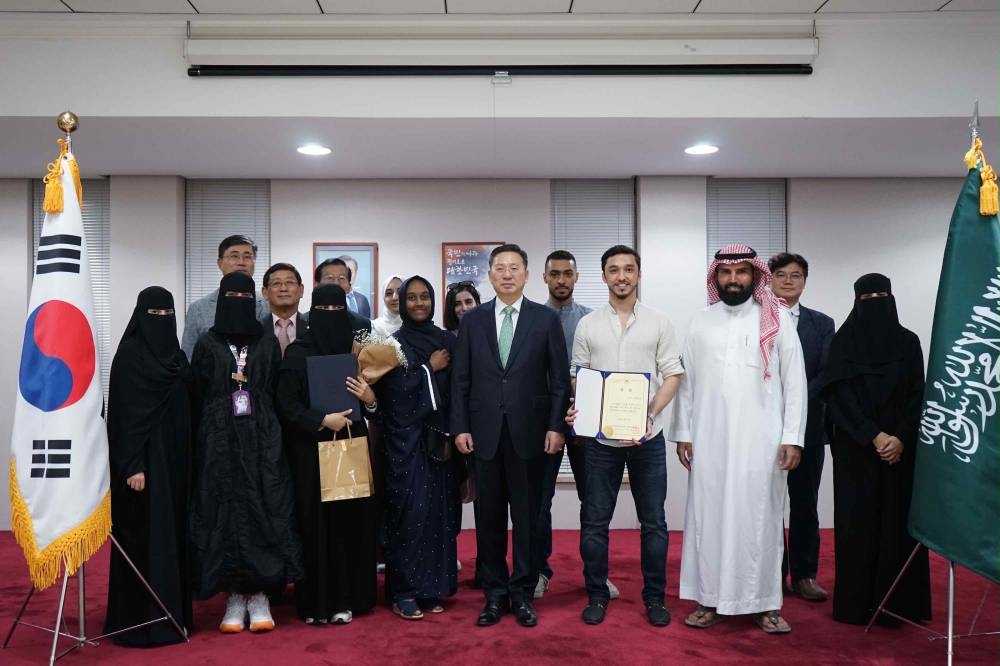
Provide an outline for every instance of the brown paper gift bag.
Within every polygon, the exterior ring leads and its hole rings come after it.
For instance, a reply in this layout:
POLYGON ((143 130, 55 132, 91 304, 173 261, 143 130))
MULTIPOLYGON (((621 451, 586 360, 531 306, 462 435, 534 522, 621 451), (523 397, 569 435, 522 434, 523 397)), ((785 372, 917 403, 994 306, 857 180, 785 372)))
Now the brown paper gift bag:
POLYGON ((318 447, 321 501, 325 502, 369 497, 373 495, 372 473, 366 436, 352 437, 348 425, 348 438, 338 440, 319 442, 318 447))

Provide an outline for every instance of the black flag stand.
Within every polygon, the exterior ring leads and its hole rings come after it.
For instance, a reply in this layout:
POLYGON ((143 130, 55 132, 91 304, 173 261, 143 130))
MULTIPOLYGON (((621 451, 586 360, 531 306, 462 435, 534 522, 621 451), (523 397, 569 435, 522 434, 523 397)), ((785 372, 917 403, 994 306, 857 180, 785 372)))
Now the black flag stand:
POLYGON ((954 625, 955 564, 953 560, 948 561, 949 567, 948 571, 947 634, 942 634, 916 622, 892 612, 885 607, 902 578, 915 558, 922 548, 927 548, 921 543, 917 543, 865 628, 866 634, 870 631, 873 624, 881 613, 918 628, 930 634, 927 640, 947 639, 947 665, 951 666, 953 662, 954 650, 953 642, 955 639, 999 635, 1000 631, 973 633, 986 600, 993 584, 988 581, 982 597, 967 634, 954 634, 954 625))
POLYGON ((53 633, 53 638, 49 662, 50 666, 56 661, 76 649, 85 646, 97 647, 99 640, 167 620, 185 641, 189 642, 186 629, 181 627, 114 536, 108 535, 111 541, 142 585, 164 615, 158 618, 95 637, 88 637, 86 633, 85 576, 85 565, 80 566, 76 575, 78 580, 79 625, 77 635, 69 633, 64 614, 69 575, 68 570, 64 570, 56 620, 53 628, 46 627, 23 621, 21 619, 36 589, 32 586, 20 608, 3 643, 2 648, 6 649, 18 624, 53 633), (73 644, 62 652, 58 652, 58 641, 61 636, 74 640, 73 644))

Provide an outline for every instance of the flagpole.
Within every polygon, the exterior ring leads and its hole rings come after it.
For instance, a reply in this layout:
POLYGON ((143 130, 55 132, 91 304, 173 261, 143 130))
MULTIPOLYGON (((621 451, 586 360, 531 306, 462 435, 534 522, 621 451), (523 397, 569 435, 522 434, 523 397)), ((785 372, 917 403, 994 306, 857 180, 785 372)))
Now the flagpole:
POLYGON ((948 666, 952 666, 954 651, 953 647, 954 637, 954 592, 955 584, 954 561, 949 559, 948 597, 948 619, 947 634, 948 638, 947 645, 947 662, 948 666))

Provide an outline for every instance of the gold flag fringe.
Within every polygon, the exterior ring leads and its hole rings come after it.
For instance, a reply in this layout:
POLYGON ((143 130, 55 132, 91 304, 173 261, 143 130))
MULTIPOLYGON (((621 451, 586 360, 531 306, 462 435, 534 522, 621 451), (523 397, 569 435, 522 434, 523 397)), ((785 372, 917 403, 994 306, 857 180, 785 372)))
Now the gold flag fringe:
POLYGON ((973 141, 972 145, 965 155, 964 160, 967 169, 974 169, 979 168, 982 185, 980 189, 980 215, 989 216, 997 215, 1000 208, 1000 202, 998 196, 997 175, 992 166, 988 164, 982 151, 982 140, 977 136, 973 141))
POLYGON ((11 503, 11 525, 17 543, 21 546, 28 564, 30 577, 36 589, 43 590, 57 581, 61 572, 61 565, 65 565, 70 576, 102 546, 111 530, 110 488, 93 513, 82 522, 57 538, 42 551, 37 550, 32 522, 28 506, 21 495, 17 477, 16 461, 12 455, 10 465, 9 476, 11 503))
MULTIPOLYGON (((45 193, 43 208, 46 213, 58 213, 64 211, 64 196, 61 178, 63 173, 62 166, 63 160, 68 151, 69 145, 66 139, 58 139, 61 149, 59 155, 55 161, 47 165, 48 172, 43 179, 45 186, 45 193)), ((67 159, 67 165, 73 178, 76 190, 78 203, 82 208, 82 183, 80 176, 78 164, 74 158, 67 159)))

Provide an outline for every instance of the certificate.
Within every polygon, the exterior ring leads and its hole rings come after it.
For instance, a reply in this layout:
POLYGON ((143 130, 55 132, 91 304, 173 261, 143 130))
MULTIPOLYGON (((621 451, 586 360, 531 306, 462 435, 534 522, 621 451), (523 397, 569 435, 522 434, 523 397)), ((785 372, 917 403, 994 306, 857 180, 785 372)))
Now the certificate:
POLYGON ((578 411, 574 429, 576 435, 601 439, 640 440, 645 436, 647 429, 650 374, 644 373, 601 371, 588 368, 577 367, 575 405, 578 411))

